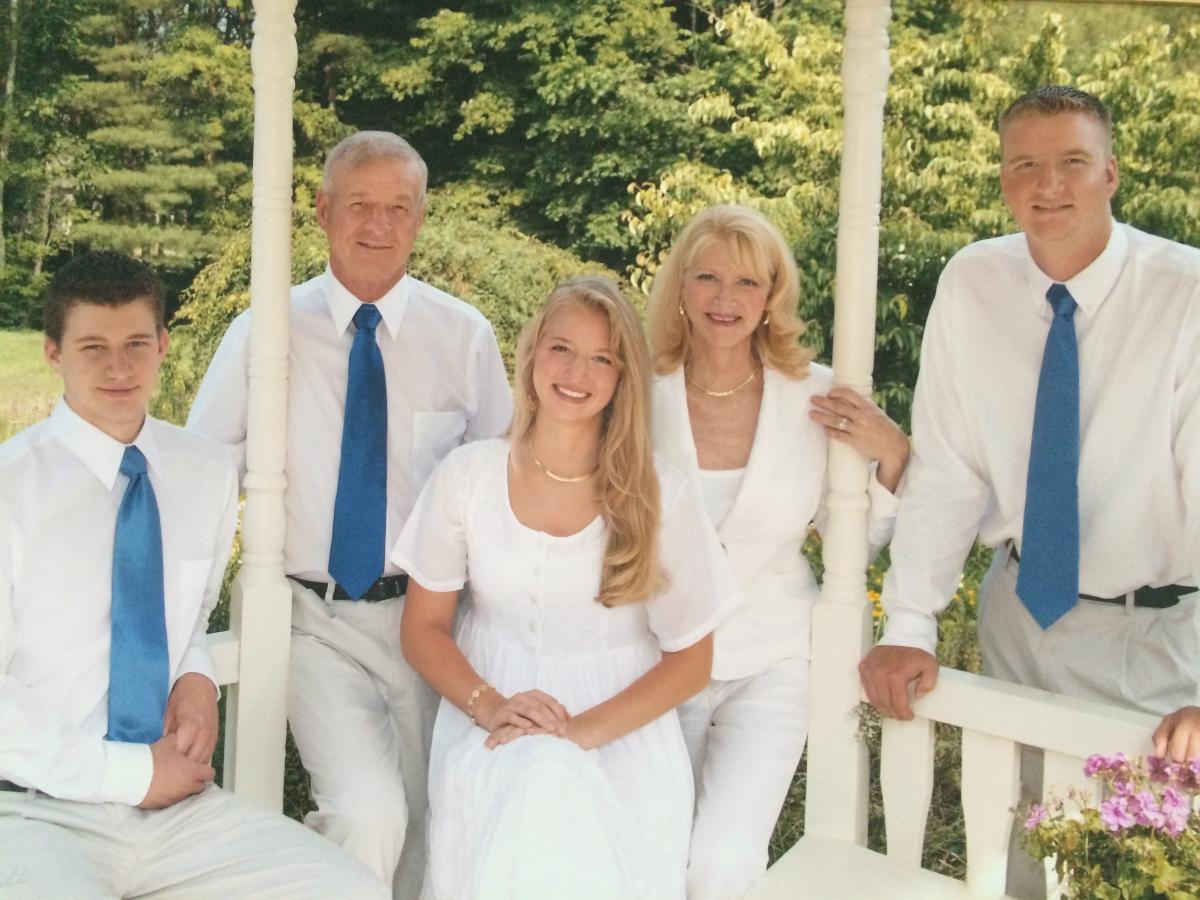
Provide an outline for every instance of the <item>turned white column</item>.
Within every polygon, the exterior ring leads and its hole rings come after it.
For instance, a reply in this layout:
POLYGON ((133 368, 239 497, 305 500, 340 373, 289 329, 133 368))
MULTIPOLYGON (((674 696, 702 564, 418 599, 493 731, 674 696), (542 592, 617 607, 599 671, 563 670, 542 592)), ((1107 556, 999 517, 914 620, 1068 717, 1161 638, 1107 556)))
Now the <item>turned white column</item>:
POLYGON ((294 14, 296 0, 255 0, 254 36, 251 53, 255 99, 251 284, 251 318, 246 493, 242 535, 242 567, 232 591, 231 628, 239 643, 238 681, 229 689, 225 744, 224 785, 277 811, 282 803, 286 715, 286 683, 290 634, 290 595, 283 569, 289 323, 288 310, 291 273, 292 177, 292 103, 297 56, 294 14))
MULTIPOLYGON (((813 627, 811 723, 808 747, 806 831, 865 844, 867 803, 866 750, 858 735, 857 706, 860 694, 856 665, 870 643, 871 614, 866 601, 865 569, 867 565, 866 512, 867 461, 843 445, 832 442, 829 457, 828 522, 823 535, 824 581, 821 599, 814 610, 813 627)), ((883 116, 889 70, 887 29, 891 10, 887 0, 847 0, 845 7, 846 30, 842 65, 844 134, 840 184, 833 356, 836 383, 866 394, 870 391, 873 360, 882 165, 883 116)))

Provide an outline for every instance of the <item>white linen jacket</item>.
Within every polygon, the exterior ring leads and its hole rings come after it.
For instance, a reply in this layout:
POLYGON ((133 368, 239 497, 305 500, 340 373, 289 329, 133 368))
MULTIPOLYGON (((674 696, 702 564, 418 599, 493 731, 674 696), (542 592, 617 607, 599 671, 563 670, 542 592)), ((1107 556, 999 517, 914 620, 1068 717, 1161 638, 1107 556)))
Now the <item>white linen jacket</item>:
MULTIPOLYGON (((828 439, 822 427, 809 417, 810 397, 828 393, 833 383, 832 370, 812 363, 808 377, 796 381, 771 368, 763 368, 763 394, 752 450, 733 506, 723 522, 714 524, 743 592, 746 602, 720 625, 714 634, 713 680, 730 680, 758 675, 780 659, 810 656, 810 612, 820 590, 801 549, 811 522, 822 523, 828 439)), ((654 378, 652 388, 652 433, 656 452, 684 473, 700 493, 700 470, 687 407, 683 368, 654 378)), ((899 501, 872 476, 868 491, 871 503, 868 525, 872 554, 890 539, 899 501)))

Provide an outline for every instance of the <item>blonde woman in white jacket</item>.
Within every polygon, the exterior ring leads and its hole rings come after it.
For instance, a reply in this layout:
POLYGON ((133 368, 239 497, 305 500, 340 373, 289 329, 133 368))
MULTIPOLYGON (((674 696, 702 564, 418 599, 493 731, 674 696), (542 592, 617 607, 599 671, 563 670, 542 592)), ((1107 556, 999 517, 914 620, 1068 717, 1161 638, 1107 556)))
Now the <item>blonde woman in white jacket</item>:
POLYGON ((740 896, 766 868, 769 839, 802 754, 807 732, 810 616, 819 588, 801 551, 810 523, 821 524, 828 440, 841 440, 877 462, 870 485, 870 542, 875 550, 890 538, 897 503, 896 493, 908 459, 908 441, 902 430, 870 401, 845 388, 832 388, 832 371, 811 362, 812 353, 797 342, 804 329, 797 315, 798 277, 792 254, 779 231, 757 211, 737 206, 713 206, 699 213, 682 231, 654 282, 649 309, 650 339, 655 368, 652 428, 656 451, 694 480, 740 583, 746 603, 715 631, 712 681, 679 711, 696 778, 697 803, 688 874, 688 900, 730 900, 740 896))

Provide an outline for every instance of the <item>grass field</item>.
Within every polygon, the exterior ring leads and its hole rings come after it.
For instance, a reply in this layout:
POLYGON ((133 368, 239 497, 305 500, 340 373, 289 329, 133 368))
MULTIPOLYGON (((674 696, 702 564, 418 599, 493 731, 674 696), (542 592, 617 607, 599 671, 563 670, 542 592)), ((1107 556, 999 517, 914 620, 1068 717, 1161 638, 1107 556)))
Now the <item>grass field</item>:
POLYGON ((30 331, 0 331, 0 441, 6 440, 14 434, 47 415, 61 392, 61 380, 45 361, 42 354, 42 333, 30 331))

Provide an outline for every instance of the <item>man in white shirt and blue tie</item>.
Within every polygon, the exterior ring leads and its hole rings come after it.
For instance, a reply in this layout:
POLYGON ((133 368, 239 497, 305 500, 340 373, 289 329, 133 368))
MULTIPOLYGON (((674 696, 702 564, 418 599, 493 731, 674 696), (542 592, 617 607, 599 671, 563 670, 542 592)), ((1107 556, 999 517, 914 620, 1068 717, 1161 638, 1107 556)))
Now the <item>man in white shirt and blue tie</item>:
POLYGON ((301 826, 213 787, 210 760, 217 738, 217 691, 206 635, 208 617, 217 600, 236 521, 236 474, 219 445, 147 416, 147 406, 168 342, 158 279, 146 265, 116 253, 99 252, 77 258, 58 271, 47 293, 45 357, 64 379, 64 395, 49 417, 0 446, 0 894, 6 897, 121 897, 161 892, 172 896, 385 897, 387 889, 368 870, 301 826))
MULTIPOLYGON (((449 450, 462 443, 503 434, 511 418, 511 396, 492 328, 475 308, 407 274, 409 257, 425 215, 426 164, 406 141, 387 132, 358 132, 329 153, 315 211, 329 242, 329 269, 291 292, 285 567, 293 585, 293 634, 288 692, 288 718, 318 806, 305 820, 396 885, 397 897, 416 898, 423 874, 427 759, 436 698, 404 661, 399 645, 399 626, 407 577, 386 560, 428 475, 449 450)), ((188 427, 234 447, 243 461, 247 408, 249 312, 234 320, 210 366, 190 413, 188 427)))
POLYGON ((913 413, 914 450, 883 592, 888 619, 885 635, 860 664, 864 690, 885 715, 911 718, 909 691, 932 691, 937 677, 935 617, 957 588, 963 561, 977 535, 997 552, 980 594, 979 634, 986 674, 1065 694, 1123 705, 1164 717, 1153 737, 1157 752, 1178 760, 1200 755, 1200 636, 1194 591, 1200 569, 1200 252, 1113 221, 1110 204, 1119 183, 1109 113, 1100 100, 1072 87, 1038 88, 1015 101, 1000 119, 1001 191, 1022 233, 981 241, 958 252, 943 272, 926 327, 913 413))

